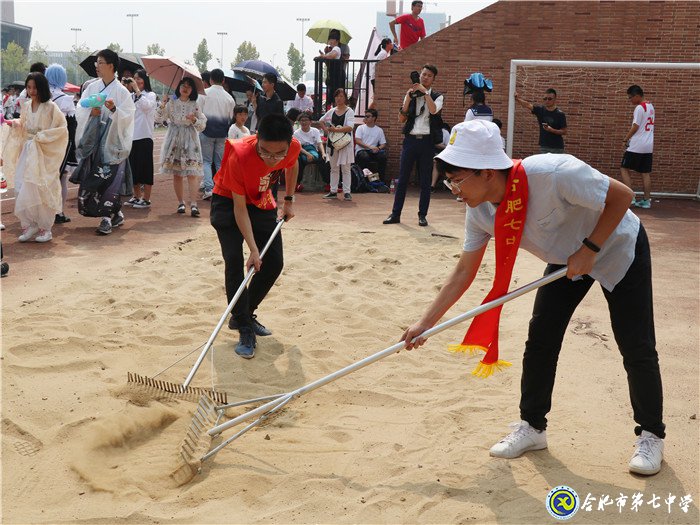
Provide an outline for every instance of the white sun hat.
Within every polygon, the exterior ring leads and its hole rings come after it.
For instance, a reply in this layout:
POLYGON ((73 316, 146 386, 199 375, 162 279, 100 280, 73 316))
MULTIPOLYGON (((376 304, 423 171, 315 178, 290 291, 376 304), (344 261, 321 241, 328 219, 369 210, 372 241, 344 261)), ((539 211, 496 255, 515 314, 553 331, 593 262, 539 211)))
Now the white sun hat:
POLYGON ((472 120, 456 124, 452 129, 448 145, 437 157, 445 162, 458 167, 478 170, 483 169, 506 169, 512 167, 513 163, 503 149, 502 141, 499 128, 496 124, 483 120, 472 120))

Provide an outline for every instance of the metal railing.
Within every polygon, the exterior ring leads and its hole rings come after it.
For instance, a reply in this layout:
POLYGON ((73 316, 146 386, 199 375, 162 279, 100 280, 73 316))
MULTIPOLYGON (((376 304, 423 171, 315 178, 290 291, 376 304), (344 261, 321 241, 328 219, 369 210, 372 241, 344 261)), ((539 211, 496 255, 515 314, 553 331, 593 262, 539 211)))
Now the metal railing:
POLYGON ((329 59, 315 58, 314 83, 314 106, 313 117, 316 121, 334 104, 333 93, 337 88, 344 88, 352 100, 349 104, 355 111, 356 117, 363 117, 372 100, 373 90, 370 81, 370 64, 380 62, 376 60, 354 59, 345 60, 341 59, 329 59))

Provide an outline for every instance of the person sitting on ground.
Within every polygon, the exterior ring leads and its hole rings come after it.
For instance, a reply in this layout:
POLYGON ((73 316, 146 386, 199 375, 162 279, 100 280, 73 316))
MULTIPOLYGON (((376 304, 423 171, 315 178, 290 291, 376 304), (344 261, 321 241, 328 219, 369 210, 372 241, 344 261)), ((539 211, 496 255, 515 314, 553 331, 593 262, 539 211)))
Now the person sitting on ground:
POLYGON ((250 131, 245 125, 245 123, 248 118, 248 110, 246 106, 242 105, 237 105, 234 109, 234 122, 230 127, 228 133, 228 139, 238 139, 252 135, 250 131))
POLYGON ((297 94, 296 93, 295 98, 291 103, 291 107, 299 110, 302 112, 313 112, 313 100, 308 96, 306 94, 307 89, 305 84, 301 83, 296 86, 297 94))
POLYGON ((254 358, 258 336, 269 336, 272 332, 258 321, 255 312, 274 284, 283 269, 283 250, 282 237, 279 233, 272 242, 263 261, 259 253, 277 226, 279 219, 291 220, 294 216, 294 190, 297 179, 297 159, 301 146, 294 138, 291 123, 283 114, 269 114, 260 121, 258 134, 235 141, 227 141, 222 166, 215 178, 214 194, 212 198, 210 221, 217 233, 224 261, 226 297, 229 304, 244 280, 244 270, 255 269, 255 274, 233 307, 228 328, 239 331, 240 337, 235 349, 236 354, 247 359, 254 358), (273 183, 284 173, 285 178, 285 196, 280 210, 271 190, 273 183), (250 254, 244 264, 243 241, 248 247, 250 254))
POLYGON ((171 102, 169 97, 164 97, 162 102, 156 114, 156 121, 161 122, 166 121, 168 126, 161 152, 161 173, 173 176, 173 184, 178 201, 177 214, 184 214, 186 210, 184 198, 184 181, 187 180, 190 200, 190 213, 192 217, 200 217, 200 212, 197 205, 197 198, 199 183, 202 177, 202 151, 198 134, 205 129, 207 118, 201 110, 197 102, 198 95, 195 83, 190 77, 184 77, 180 82, 175 92, 176 99, 171 102))
POLYGON ((373 109, 367 109, 364 119, 364 123, 357 128, 355 132, 355 163, 361 168, 367 168, 373 173, 378 173, 382 182, 387 183, 386 176, 387 153, 386 148, 387 142, 382 128, 376 125, 378 114, 377 110, 373 109))
MULTIPOLYGON (((596 281, 600 283, 610 314, 612 328, 626 373, 636 437, 636 450, 629 463, 630 472, 650 476, 661 470, 665 433, 662 384, 654 330, 651 256, 646 233, 638 217, 628 209, 633 193, 628 187, 569 154, 535 155, 521 160, 511 160, 503 150, 498 127, 488 121, 476 120, 457 124, 453 129, 449 145, 435 158, 439 170, 444 173, 452 193, 461 195, 469 207, 466 217, 463 251, 452 273, 419 321, 410 325, 400 338, 408 350, 426 343, 422 334, 436 323, 471 286, 481 266, 490 238, 495 237, 496 256, 494 285, 485 302, 502 296, 508 290, 519 246, 546 262, 545 276, 566 267, 566 276, 537 289, 522 363, 520 420, 513 431, 489 449, 492 457, 513 459, 527 452, 547 449, 547 415, 551 408, 558 359, 568 325, 576 309, 596 281)), ((486 353, 473 373, 484 378, 510 363, 498 359, 498 310, 476 316, 461 344, 453 346, 454 351, 482 350, 486 353)))
POLYGON ((301 146, 301 150, 298 159, 299 164, 297 186, 296 191, 300 193, 303 189, 303 175, 305 167, 309 164, 315 163, 319 165, 324 179, 327 163, 326 152, 321 138, 321 134, 319 130, 311 127, 311 118, 309 113, 302 113, 298 119, 300 126, 294 133, 294 137, 298 140, 301 146))

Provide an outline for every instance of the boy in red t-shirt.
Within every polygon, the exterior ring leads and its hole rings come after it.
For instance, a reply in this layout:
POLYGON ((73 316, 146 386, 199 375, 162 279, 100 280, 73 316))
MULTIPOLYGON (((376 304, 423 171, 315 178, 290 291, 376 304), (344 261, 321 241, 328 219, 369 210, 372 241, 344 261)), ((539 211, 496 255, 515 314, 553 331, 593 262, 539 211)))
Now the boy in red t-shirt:
POLYGON ((389 22, 389 26, 394 38, 394 42, 400 42, 396 34, 396 24, 401 25, 400 48, 405 49, 426 37, 426 33, 423 19, 419 17, 423 7, 423 2, 419 0, 414 0, 411 4, 411 14, 404 14, 389 22))
POLYGON ((244 267, 248 269, 254 267, 256 272, 249 285, 243 292, 233 309, 228 328, 239 330, 241 336, 234 352, 245 358, 253 358, 256 345, 256 335, 262 336, 271 335, 270 331, 256 320, 255 311, 275 282, 283 267, 283 249, 281 233, 274 239, 262 264, 259 248, 265 245, 276 226, 278 218, 291 219, 294 215, 293 206, 298 170, 297 159, 301 149, 300 143, 293 136, 293 127, 285 115, 271 114, 261 120, 258 127, 258 134, 238 140, 227 140, 220 170, 213 179, 215 183, 211 204, 210 222, 217 232, 225 264, 225 282, 227 297, 229 304, 244 279, 243 240, 248 246, 251 253, 244 267), (283 206, 279 211, 271 189, 280 176, 284 172, 286 193, 283 206))

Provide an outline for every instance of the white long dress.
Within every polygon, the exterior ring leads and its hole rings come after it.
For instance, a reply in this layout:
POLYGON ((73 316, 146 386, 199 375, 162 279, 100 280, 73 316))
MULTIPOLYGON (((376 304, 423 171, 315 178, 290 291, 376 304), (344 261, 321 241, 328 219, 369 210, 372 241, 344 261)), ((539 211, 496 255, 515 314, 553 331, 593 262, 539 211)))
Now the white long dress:
POLYGON ((20 119, 11 127, 3 123, 3 169, 10 176, 14 175, 16 197, 14 213, 19 219, 23 228, 37 225, 40 229, 48 230, 52 228, 56 214, 62 211, 61 187, 59 173, 68 143, 68 133, 66 119, 59 107, 52 101, 41 103, 36 111, 32 111, 32 100, 28 100, 23 103, 20 119))

